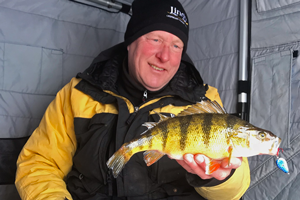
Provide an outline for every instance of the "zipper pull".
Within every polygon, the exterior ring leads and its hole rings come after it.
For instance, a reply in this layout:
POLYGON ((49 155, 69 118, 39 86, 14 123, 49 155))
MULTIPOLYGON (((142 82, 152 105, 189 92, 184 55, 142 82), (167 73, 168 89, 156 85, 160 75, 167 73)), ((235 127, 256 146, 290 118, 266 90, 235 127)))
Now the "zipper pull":
POLYGON ((145 102, 147 98, 147 90, 145 90, 143 96, 142 101, 145 102))
POLYGON ((134 111, 135 113, 139 111, 139 107, 134 107, 134 111))

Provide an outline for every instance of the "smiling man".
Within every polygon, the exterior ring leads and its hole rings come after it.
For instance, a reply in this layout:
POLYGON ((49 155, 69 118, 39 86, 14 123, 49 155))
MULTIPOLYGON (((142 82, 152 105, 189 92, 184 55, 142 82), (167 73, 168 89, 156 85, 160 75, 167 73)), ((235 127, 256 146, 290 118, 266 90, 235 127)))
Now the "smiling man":
POLYGON ((129 75, 138 83, 142 84, 146 89, 152 91, 156 91, 162 89, 173 77, 177 71, 179 67, 184 44, 178 37, 170 33, 163 31, 153 31, 140 37, 129 45, 127 48, 128 50, 128 58, 129 56, 128 65, 129 75))
POLYGON ((187 15, 182 6, 177 0, 134 0, 132 7, 133 14, 128 24, 125 36, 125 41, 101 53, 84 72, 80 73, 58 92, 56 97, 47 109, 41 122, 28 141, 21 152, 17 163, 16 186, 22 199, 78 199, 101 200, 143 200, 158 199, 162 200, 231 199, 239 199, 247 189, 250 183, 249 167, 246 158, 232 158, 229 165, 227 160, 223 160, 220 169, 209 175, 205 174, 206 162, 207 158, 200 154, 186 154, 183 160, 173 160, 165 156, 151 166, 147 167, 143 159, 143 154, 139 153, 133 156, 115 180, 106 165, 108 159, 122 144, 140 136, 145 131, 144 122, 159 122, 158 112, 168 116, 173 116, 195 103, 207 98, 217 101, 222 104, 216 89, 204 84, 199 73, 186 53, 189 30, 189 23, 187 15))

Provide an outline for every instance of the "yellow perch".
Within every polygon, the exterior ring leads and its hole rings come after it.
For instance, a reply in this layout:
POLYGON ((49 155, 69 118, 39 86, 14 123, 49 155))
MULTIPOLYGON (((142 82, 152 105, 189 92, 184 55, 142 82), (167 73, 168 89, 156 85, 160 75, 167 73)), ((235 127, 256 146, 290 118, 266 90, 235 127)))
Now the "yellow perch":
POLYGON ((219 168, 220 164, 219 160, 226 158, 237 157, 247 157, 261 154, 276 155, 281 139, 273 134, 269 131, 258 128, 243 120, 237 117, 227 114, 223 108, 216 102, 206 100, 198 103, 181 112, 175 117, 169 117, 159 114, 161 118, 159 122, 148 122, 143 125, 149 129, 142 134, 140 138, 136 139, 124 144, 107 162, 108 168, 112 169, 115 179, 134 153, 144 151, 144 159, 148 167, 149 166, 159 160, 162 156, 166 154, 175 159, 182 160, 184 154, 203 154, 211 159, 206 170, 206 174, 210 174, 219 168))

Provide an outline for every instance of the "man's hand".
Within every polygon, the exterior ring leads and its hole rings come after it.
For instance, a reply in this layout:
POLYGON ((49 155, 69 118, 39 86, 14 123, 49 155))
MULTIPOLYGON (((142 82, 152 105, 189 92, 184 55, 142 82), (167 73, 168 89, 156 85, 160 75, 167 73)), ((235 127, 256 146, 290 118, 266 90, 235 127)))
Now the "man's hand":
POLYGON ((228 163, 228 158, 226 158, 221 161, 221 165, 219 169, 216 170, 216 171, 209 175, 205 174, 206 163, 208 163, 209 159, 209 158, 201 154, 194 154, 196 155, 190 154, 185 154, 183 157, 184 160, 177 160, 178 163, 185 169, 190 173, 198 175, 201 179, 208 179, 215 178, 219 180, 222 180, 226 178, 230 173, 232 169, 236 169, 237 168, 241 165, 242 161, 242 157, 232 157, 229 166, 228 163))

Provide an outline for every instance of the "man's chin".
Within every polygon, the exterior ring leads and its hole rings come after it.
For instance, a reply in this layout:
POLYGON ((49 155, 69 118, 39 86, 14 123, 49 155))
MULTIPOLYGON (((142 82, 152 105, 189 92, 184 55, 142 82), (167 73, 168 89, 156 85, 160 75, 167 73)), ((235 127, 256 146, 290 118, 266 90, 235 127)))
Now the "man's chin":
POLYGON ((149 85, 144 85, 144 86, 148 91, 152 91, 153 92, 158 91, 164 87, 166 85, 159 84, 161 85, 155 84, 156 85, 152 84, 151 85, 147 84, 149 85))

